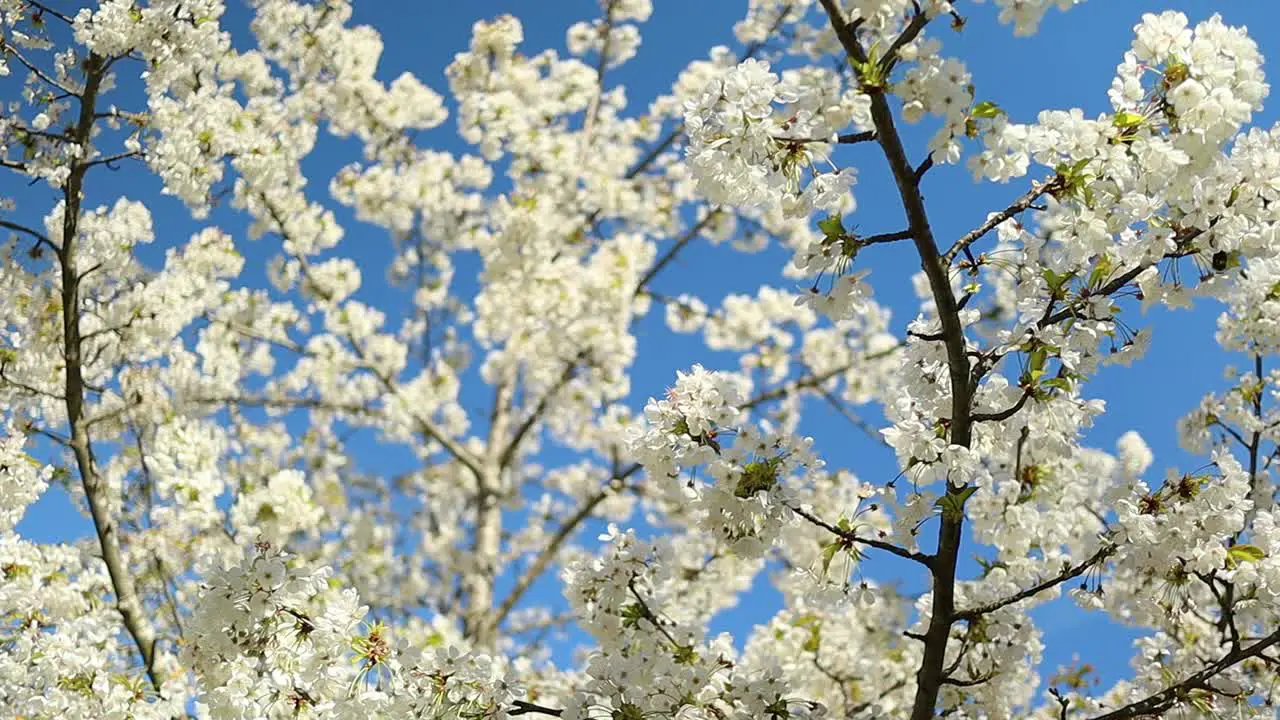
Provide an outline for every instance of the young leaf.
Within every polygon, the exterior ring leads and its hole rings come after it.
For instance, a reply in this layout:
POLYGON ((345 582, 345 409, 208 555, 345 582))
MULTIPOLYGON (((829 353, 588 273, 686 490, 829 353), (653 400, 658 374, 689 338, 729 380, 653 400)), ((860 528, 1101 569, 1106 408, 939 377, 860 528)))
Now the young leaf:
POLYGON ((828 240, 841 237, 845 232, 842 222, 842 213, 835 213, 818 222, 818 226, 828 240))
POLYGON ((1113 123, 1116 127, 1125 129, 1136 128, 1144 122, 1145 116, 1140 114, 1127 111, 1122 111, 1114 116, 1113 123))
POLYGON ((1238 544, 1227 549, 1228 566, 1233 567, 1242 563, 1259 561, 1266 557, 1265 552, 1256 546, 1247 544, 1238 544))
POLYGON ((976 104, 973 109, 971 115, 976 118, 993 119, 1004 113, 1004 111, 998 105, 993 102, 984 100, 976 104))
POLYGON ((825 577, 834 558, 843 546, 843 541, 837 540, 823 546, 822 551, 822 564, 823 576, 825 577))

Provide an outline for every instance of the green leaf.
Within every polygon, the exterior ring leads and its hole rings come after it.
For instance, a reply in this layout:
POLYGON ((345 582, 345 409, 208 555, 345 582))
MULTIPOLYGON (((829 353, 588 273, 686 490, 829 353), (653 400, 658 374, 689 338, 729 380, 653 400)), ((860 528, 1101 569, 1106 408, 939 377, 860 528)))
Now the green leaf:
POLYGON ((1049 269, 1043 269, 1042 276, 1051 291, 1055 296, 1059 294, 1065 285, 1074 275, 1074 273, 1056 273, 1049 269))
POLYGON ((891 69, 882 66, 879 45, 878 41, 867 50, 867 60, 861 63, 849 57, 849 63, 856 73, 859 83, 859 87, 865 92, 872 92, 882 90, 887 84, 887 76, 886 71, 891 69))
POLYGON ((1210 716, 1216 715, 1211 701, 1214 696, 1209 692, 1199 688, 1192 688, 1187 694, 1190 704, 1200 712, 1210 716))
POLYGON ((623 621, 623 626, 629 628, 634 628, 638 627, 639 621, 646 618, 644 607, 637 603, 631 603, 620 608, 620 616, 623 621))
POLYGON ((810 629, 810 635, 802 645, 802 650, 811 653, 816 653, 820 647, 820 636, 817 628, 810 629))
POLYGON ((1247 544, 1238 544, 1227 549, 1228 567, 1234 567, 1241 563, 1259 561, 1266 557, 1266 553, 1260 548, 1256 546, 1247 544))
POLYGON ((1042 373, 1046 365, 1048 357, 1048 350, 1043 346, 1038 346, 1032 350, 1029 356, 1029 369, 1033 377, 1038 373, 1042 373))
POLYGON ((844 545, 843 541, 837 540, 823 546, 822 551, 822 564, 823 576, 825 577, 834 558, 840 551, 844 545))
POLYGON ((818 222, 818 227, 824 234, 826 238, 831 239, 838 238, 846 233, 842 223, 842 213, 835 213, 818 222))
POLYGON ((941 497, 935 502, 935 506, 940 508, 945 519, 956 521, 963 517, 964 506, 968 499, 977 491, 976 487, 970 486, 953 493, 949 493, 941 497))
POLYGON ((809 614, 805 614, 793 620, 792 625, 799 628, 803 628, 808 630, 808 636, 802 646, 802 649, 807 652, 817 652, 820 645, 821 619, 815 615, 809 614))
POLYGON ((1101 287, 1102 283, 1110 276, 1113 270, 1113 264, 1108 255, 1102 255, 1098 260, 1088 279, 1088 286, 1092 288, 1101 287))
POLYGON ((773 457, 762 460, 754 461, 746 465, 734 489, 734 496, 743 499, 749 498, 759 492, 767 492, 773 489, 777 483, 777 471, 782 462, 782 457, 773 457))
POLYGON ((1145 120, 1145 116, 1141 114, 1127 111, 1123 111, 1115 115, 1112 123, 1119 128, 1135 128, 1141 125, 1145 120))
POLYGON ((971 113, 972 117, 978 118, 993 119, 1005 113, 998 105, 993 102, 984 100, 976 104, 971 113))
POLYGON ((692 664, 696 662, 699 656, 692 645, 680 645, 676 647, 673 657, 677 664, 692 664))

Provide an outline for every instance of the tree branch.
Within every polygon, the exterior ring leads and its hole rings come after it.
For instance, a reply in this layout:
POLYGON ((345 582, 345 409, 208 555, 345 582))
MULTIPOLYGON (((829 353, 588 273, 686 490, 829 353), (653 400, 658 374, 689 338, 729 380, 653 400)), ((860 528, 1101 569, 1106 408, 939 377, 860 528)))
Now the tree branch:
MULTIPOLYGON (((0 54, 7 54, 13 57, 39 79, 48 85, 59 90, 69 96, 82 98, 82 109, 84 102, 90 100, 90 92, 87 84, 82 94, 67 87, 26 58, 16 46, 0 37, 0 54)), ((80 137, 78 127, 73 130, 73 136, 80 137)), ((94 88, 93 94, 96 100, 97 88, 94 88)), ((81 140, 88 140, 87 136, 81 140)), ((101 83, 100 77, 97 83, 101 83)))
POLYGON ((668 265, 673 261, 678 253, 698 236, 704 229, 718 218, 722 212, 718 209, 713 209, 690 228, 659 258, 655 262, 637 283, 636 294, 643 292, 650 282, 668 265))
MULTIPOLYGON (((968 448, 971 440, 969 361, 957 302, 950 283, 948 266, 940 255, 929 221, 915 168, 908 158, 895 124, 893 113, 883 92, 870 92, 871 114, 879 143, 893 175, 923 269, 929 282, 944 338, 952 395, 950 444, 968 448)), ((933 578, 932 607, 910 720, 931 720, 942 682, 947 643, 953 619, 956 570, 962 536, 963 511, 942 514, 936 552, 930 565, 933 578)), ((856 35, 856 28, 845 21, 836 0, 820 0, 839 41, 850 59, 860 64, 868 63, 868 57, 856 35)), ((896 62, 898 50, 920 34, 929 21, 924 12, 917 12, 880 61, 887 74, 896 62)), ((948 480, 946 494, 962 508, 964 488, 948 480)))
POLYGON ((989 413, 973 413, 970 418, 972 422, 997 422, 1005 420, 1018 413, 1026 404, 1033 394, 1030 389, 1026 389, 1022 394, 1016 403, 1005 409, 997 412, 989 413))
MULTIPOLYGON (((460 463, 478 477, 483 471, 480 461, 460 443, 447 435, 427 418, 411 411, 411 415, 421 434, 437 443, 460 463)), ((364 368, 373 374, 388 393, 393 396, 400 396, 400 388, 393 378, 377 369, 353 334, 349 332, 344 335, 353 352, 361 362, 364 368)), ((277 232, 288 240, 289 234, 283 218, 275 207, 265 195, 259 194, 260 200, 277 226, 277 232)), ((319 291, 320 285, 314 282, 309 263, 303 257, 295 255, 303 277, 324 297, 324 293, 319 291)))
POLYGON ((0 228, 4 228, 12 230, 16 232, 23 233, 33 238, 37 241, 37 245, 44 245, 50 248, 51 251, 57 252, 58 248, 47 236, 40 232, 26 226, 4 220, 0 220, 0 228))
MULTIPOLYGON (((810 375, 782 384, 753 396, 741 405, 739 409, 751 409, 802 390, 813 389, 820 389, 823 384, 852 369, 853 364, 839 366, 824 373, 810 375)), ((883 358, 901 349, 903 345, 899 344, 866 356, 862 360, 874 360, 883 358)))
MULTIPOLYGON (((65 405, 70 433, 70 442, 101 550, 123 622, 142 658, 144 669, 154 688, 160 689, 161 683, 154 671, 156 636, 129 573, 129 568, 121 550, 118 525, 110 514, 111 500, 108 496, 110 486, 98 475, 92 455, 91 442, 85 424, 83 403, 86 384, 83 376, 80 327, 80 276, 76 263, 78 226, 82 197, 82 184, 88 165, 73 160, 71 169, 63 188, 64 203, 61 246, 57 255, 60 267, 64 354, 65 405)), ((106 72, 102 57, 92 53, 85 61, 86 82, 77 123, 72 132, 73 140, 83 146, 88 142, 92 131, 96 99, 106 72)))
POLYGON ((955 612, 953 617, 958 621, 972 621, 984 615, 1033 597, 1060 584, 1080 576, 1103 561, 1116 551, 1117 547, 1108 542, 1088 558, 1074 566, 1065 569, 1057 575, 1005 598, 955 612))
POLYGON ((862 237, 854 237, 859 246, 866 246, 903 240, 912 239, 913 235, 911 230, 903 230, 899 231, 862 237))
MULTIPOLYGON (((624 174, 624 180, 632 180, 649 168, 653 163, 677 141, 684 131, 684 122, 679 122, 666 136, 649 150, 641 159, 624 174)), ((765 42, 754 42, 747 46, 737 60, 741 62, 751 58, 764 47, 765 42)), ((778 17, 769 30, 770 35, 782 25, 792 9, 789 4, 781 10, 778 17)), ((601 212, 597 210, 590 215, 585 225, 591 225, 601 212)))
POLYGON ((823 520, 799 507, 792 506, 791 510, 801 517, 813 524, 824 529, 849 542, 868 546, 921 564, 929 568, 933 567, 934 557, 925 554, 909 550, 885 541, 858 536, 854 533, 843 530, 823 520))
POLYGON ((615 473, 607 487, 603 488, 587 498, 574 514, 562 523, 555 534, 516 582, 513 588, 496 610, 492 623, 497 628, 510 614, 523 596, 555 559, 563 545, 581 525, 591 516, 602 501, 606 499, 611 492, 616 492, 619 484, 638 472, 641 466, 634 463, 624 470, 615 473))
POLYGON ((498 463, 500 470, 509 467, 525 437, 545 412, 553 397, 562 389, 569 384, 575 376, 579 364, 584 358, 584 353, 567 364, 565 370, 553 385, 543 394, 535 408, 520 424, 499 455, 498 463))
POLYGON ((519 716, 527 714, 541 714, 555 717, 559 717, 563 715, 563 709, 551 708, 520 700, 513 701, 514 709, 507 712, 509 716, 519 716))
POLYGON ((1034 183, 1032 188, 1003 210, 993 215, 975 229, 967 233, 954 243, 943 256, 943 262, 948 265, 959 255, 1002 223, 1030 208, 1041 196, 1055 188, 1060 181, 1057 176, 1040 183, 1034 183))
POLYGON ((1203 688, 1208 680, 1239 663, 1253 657, 1265 657, 1262 652, 1280 642, 1280 629, 1250 645, 1228 653, 1220 659, 1182 681, 1150 696, 1094 718, 1089 720, 1122 720, 1150 716, 1156 716, 1182 702, 1190 690, 1203 688))

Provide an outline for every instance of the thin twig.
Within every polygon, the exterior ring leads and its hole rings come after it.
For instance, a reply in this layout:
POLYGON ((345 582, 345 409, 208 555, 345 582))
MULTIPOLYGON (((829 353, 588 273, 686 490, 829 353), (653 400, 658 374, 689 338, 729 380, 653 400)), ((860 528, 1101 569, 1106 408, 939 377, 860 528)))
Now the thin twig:
POLYGON ((904 230, 862 237, 854 237, 859 246, 866 246, 912 239, 912 230, 904 230))
POLYGON ((522 574, 495 612, 492 626, 498 627, 514 609, 520 600, 533 584, 547 569, 555 559, 564 544, 594 512, 597 507, 628 478, 638 472, 641 466, 636 463, 619 472, 615 473, 608 486, 599 490, 587 498, 574 514, 562 523, 553 537, 540 551, 538 555, 522 574))
POLYGON ((1142 717, 1157 716, 1183 701, 1190 690, 1203 689, 1211 678, 1243 661, 1253 657, 1264 657, 1263 652, 1280 642, 1280 629, 1246 647, 1228 653, 1220 659, 1182 681, 1144 698, 1107 713, 1092 718, 1089 720, 1125 720, 1142 717))
POLYGON ((943 254, 943 263, 950 264, 957 256, 998 226, 1013 217, 1032 207, 1037 199, 1054 188, 1060 182, 1059 178, 1055 177, 1036 184, 1028 191, 1003 210, 993 215, 975 229, 967 233, 958 240, 943 254))
POLYGON ((1026 404, 1033 394, 1032 390, 1028 388, 1021 395, 1016 403, 1009 407, 1003 410, 991 413, 973 413, 971 416, 971 422, 997 422, 1005 420, 1018 413, 1026 404))
POLYGON ((1117 546, 1107 542, 1087 559, 1073 566, 1064 569, 1061 573, 1005 598, 955 612, 953 617, 958 621, 972 621, 984 615, 1033 597, 1049 589, 1080 576, 1102 562, 1116 551, 1117 546))
POLYGON ((507 712, 508 716, 519 716, 527 714, 539 714, 557 717, 563 716, 563 709, 551 708, 520 700, 513 701, 514 709, 507 712))
POLYGON ((934 560, 932 556, 906 549, 888 542, 870 538, 861 537, 852 532, 843 530, 825 521, 802 508, 792 506, 791 510, 804 519, 815 525, 824 529, 849 542, 864 545, 931 567, 934 560))

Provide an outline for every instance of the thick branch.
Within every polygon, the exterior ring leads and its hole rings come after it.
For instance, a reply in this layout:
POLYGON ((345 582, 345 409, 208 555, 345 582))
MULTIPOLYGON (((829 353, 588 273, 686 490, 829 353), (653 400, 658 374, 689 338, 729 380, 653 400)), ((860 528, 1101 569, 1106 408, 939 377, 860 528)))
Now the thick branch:
MULTIPOLYGON (((139 650, 146 673, 157 691, 161 685, 154 668, 156 636, 134 585, 122 553, 117 523, 110 515, 109 485, 98 475, 92 455, 91 442, 86 428, 83 405, 86 386, 82 369, 80 322, 80 274, 77 269, 76 244, 86 164, 74 160, 63 189, 64 199, 62 243, 57 256, 60 263, 65 374, 65 403, 71 446, 96 532, 124 625, 139 650)), ((78 121, 72 133, 75 141, 86 148, 93 128, 96 98, 106 71, 101 56, 90 55, 86 62, 86 84, 81 100, 78 121)))
MULTIPOLYGON (((945 344, 952 395, 950 444, 968 447, 971 439, 969 361, 957 302, 950 284, 948 265, 939 254, 919 185, 920 177, 908 158, 896 127, 892 111, 883 92, 871 92, 871 114, 878 141, 893 175, 922 266, 930 285, 945 344)), ((933 717, 942 681, 947 642, 953 620, 956 567, 961 544, 963 512, 943 513, 940 525, 937 548, 931 564, 933 579, 932 605, 911 715, 911 720, 928 720, 933 717)), ((869 59, 856 35, 855 26, 846 22, 835 0, 820 1, 843 48, 852 60, 864 65, 869 59)), ((892 69, 899 49, 921 33, 929 20, 922 12, 917 12, 902 33, 892 44, 881 61, 885 69, 892 69)), ((947 494, 962 504, 961 488, 948 481, 947 494)))
POLYGON ((37 8, 44 14, 47 14, 60 20, 68 24, 72 24, 75 19, 50 7, 45 3, 38 0, 26 0, 27 4, 37 8))
POLYGON ((877 244, 886 243, 909 239, 913 239, 913 230, 905 230, 855 238, 859 246, 867 246, 877 244))
POLYGON ((839 135, 837 138, 837 143, 842 144, 854 144, 873 141, 877 138, 874 131, 864 131, 856 133, 839 135))
POLYGON ((823 137, 774 137, 779 143, 795 143, 856 144, 874 141, 876 136, 874 131, 864 131, 860 132, 823 137))
MULTIPOLYGON (((887 74, 896 65, 899 51, 906 45, 914 40, 924 29, 930 20, 917 4, 914 15, 908 24, 887 50, 884 55, 881 64, 887 74)), ((860 61, 865 62, 865 57, 860 61)))

